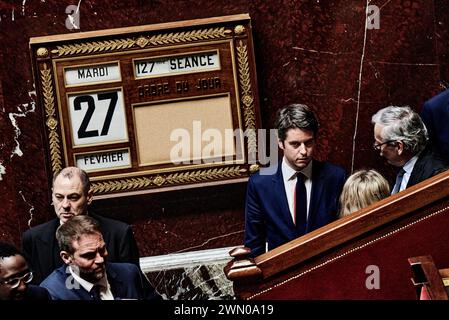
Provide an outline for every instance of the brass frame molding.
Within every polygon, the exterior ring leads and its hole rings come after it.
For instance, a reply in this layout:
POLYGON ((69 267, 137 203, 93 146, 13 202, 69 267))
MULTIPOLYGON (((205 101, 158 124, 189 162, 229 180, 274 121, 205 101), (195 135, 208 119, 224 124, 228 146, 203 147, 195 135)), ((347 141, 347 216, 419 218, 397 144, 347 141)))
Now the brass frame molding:
POLYGON ((127 196, 134 193, 157 192, 197 186, 245 182, 260 166, 255 156, 258 149, 257 130, 261 127, 251 20, 248 14, 226 16, 105 30, 30 38, 30 51, 33 63, 38 105, 43 110, 42 131, 45 139, 49 177, 66 166, 77 166, 89 172, 94 193, 103 197, 127 196), (219 144, 205 138, 211 131, 222 139, 219 144), (189 134, 189 140, 181 140, 180 132, 189 134), (227 139, 230 131, 235 135, 227 139), (188 141, 187 147, 181 143, 188 141))

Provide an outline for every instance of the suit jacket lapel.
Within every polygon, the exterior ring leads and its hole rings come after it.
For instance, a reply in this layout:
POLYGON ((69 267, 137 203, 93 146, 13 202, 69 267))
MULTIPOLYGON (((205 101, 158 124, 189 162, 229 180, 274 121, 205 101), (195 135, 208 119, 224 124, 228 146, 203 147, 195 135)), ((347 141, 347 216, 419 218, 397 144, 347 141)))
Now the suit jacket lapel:
POLYGON ((428 150, 426 149, 421 152, 413 168, 408 181, 407 184, 406 188, 407 188, 416 184, 417 184, 418 181, 423 181, 422 177, 424 173, 425 174, 423 166, 424 164, 423 158, 427 155, 428 150))
POLYGON ((285 187, 283 179, 281 162, 278 167, 277 173, 272 177, 273 185, 273 189, 275 193, 275 199, 278 200, 274 202, 279 205, 279 217, 283 220, 285 224, 290 226, 291 228, 295 229, 289 207, 287 197, 285 191, 285 187))
POLYGON ((79 289, 72 289, 73 292, 77 295, 78 295, 80 300, 94 300, 90 293, 79 284, 78 283, 79 289))
POLYGON ((313 160, 312 175, 312 186, 309 212, 307 221, 307 225, 306 232, 309 232, 311 227, 313 227, 316 218, 316 214, 319 204, 322 193, 324 182, 324 177, 322 176, 321 163, 318 161, 313 160))
POLYGON ((111 290, 113 295, 115 299, 120 298, 126 298, 127 296, 126 292, 123 290, 127 287, 126 286, 115 271, 111 268, 109 264, 106 264, 106 271, 109 284, 111 286, 111 290))
POLYGON ((108 251, 111 251, 110 254, 112 254, 112 248, 113 247, 109 247, 112 245, 111 237, 111 232, 108 228, 104 228, 104 221, 102 217, 92 213, 89 213, 89 217, 90 216, 95 219, 99 222, 101 231, 102 233, 103 239, 107 245, 108 247, 107 246, 108 251))
POLYGON ((49 225, 47 230, 39 235, 36 239, 39 243, 37 247, 44 249, 39 256, 39 261, 44 270, 49 269, 55 269, 61 266, 63 263, 59 255, 59 247, 57 243, 55 234, 57 229, 59 225, 59 219, 53 219, 49 225))

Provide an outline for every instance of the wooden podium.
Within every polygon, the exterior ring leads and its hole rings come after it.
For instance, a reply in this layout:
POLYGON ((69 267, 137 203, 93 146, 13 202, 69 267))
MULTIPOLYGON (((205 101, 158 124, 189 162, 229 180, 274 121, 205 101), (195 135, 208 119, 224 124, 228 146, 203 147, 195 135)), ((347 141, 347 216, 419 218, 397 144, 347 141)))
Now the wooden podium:
POLYGON ((234 292, 239 299, 255 300, 280 299, 284 300, 309 299, 398 299, 417 300, 416 291, 410 280, 413 275, 408 262, 408 258, 430 254, 438 265, 449 265, 449 196, 449 171, 440 174, 357 212, 323 227, 252 259, 248 258, 248 250, 238 248, 230 253, 235 258, 225 268, 226 276, 234 282, 234 292))

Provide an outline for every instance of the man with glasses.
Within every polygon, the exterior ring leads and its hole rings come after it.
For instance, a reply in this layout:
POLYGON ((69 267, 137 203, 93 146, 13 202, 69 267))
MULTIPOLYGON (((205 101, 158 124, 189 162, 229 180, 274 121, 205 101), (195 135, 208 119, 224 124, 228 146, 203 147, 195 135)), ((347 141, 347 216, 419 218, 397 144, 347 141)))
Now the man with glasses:
POLYGON ((0 241, 0 300, 50 300, 50 297, 46 289, 29 284, 33 278, 33 274, 29 269, 24 257, 14 246, 0 241))
POLYGON ((409 107, 390 106, 380 110, 372 116, 372 122, 374 125, 374 149, 392 165, 400 169, 397 175, 395 184, 392 189, 392 195, 448 169, 449 165, 447 161, 433 152, 428 141, 428 132, 420 116, 409 107))
POLYGON ((298 104, 291 104, 280 110, 276 123, 278 134, 278 146, 283 152, 282 162, 278 164, 276 174, 266 175, 260 172, 251 176, 248 184, 245 211, 245 246, 251 249, 251 255, 256 256, 266 252, 266 246, 270 250, 331 222, 337 218, 338 206, 338 201, 346 176, 344 170, 340 167, 327 162, 323 162, 313 159, 319 124, 314 114, 306 105, 298 104))

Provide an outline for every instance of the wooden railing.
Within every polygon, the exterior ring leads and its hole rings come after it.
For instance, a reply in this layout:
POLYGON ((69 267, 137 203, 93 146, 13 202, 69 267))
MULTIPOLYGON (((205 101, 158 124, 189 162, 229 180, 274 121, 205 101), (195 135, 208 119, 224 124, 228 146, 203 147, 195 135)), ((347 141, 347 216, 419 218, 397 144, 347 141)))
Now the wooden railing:
POLYGON ((410 279, 411 275, 407 261, 407 257, 429 254, 449 266, 449 172, 444 172, 423 182, 325 226, 252 259, 248 257, 249 250, 239 249, 229 252, 235 258, 225 268, 226 276, 234 282, 234 291, 237 297, 245 299, 304 299, 412 299, 416 298, 410 279), (377 266, 379 270, 380 288, 376 288, 374 279, 377 266), (354 272, 355 279, 348 278, 347 270, 354 272), (410 288, 393 288, 394 283, 410 288), (373 273, 369 273, 368 266, 373 266, 373 273), (373 288, 366 284, 373 279, 373 288), (396 275, 394 263, 399 264, 396 275), (330 275, 327 272, 338 272, 342 273, 330 275), (326 288, 335 290, 330 293, 326 288), (441 231, 441 235, 433 233, 441 231), (382 248, 386 253, 379 252, 382 248), (427 247, 430 251, 424 252, 427 247))
POLYGON ((411 257, 408 260, 413 273, 413 278, 411 279, 413 284, 417 290, 417 295, 423 300, 449 300, 448 293, 446 290, 449 274, 449 269, 438 269, 435 264, 432 257, 429 255, 425 255, 427 256, 411 257))

